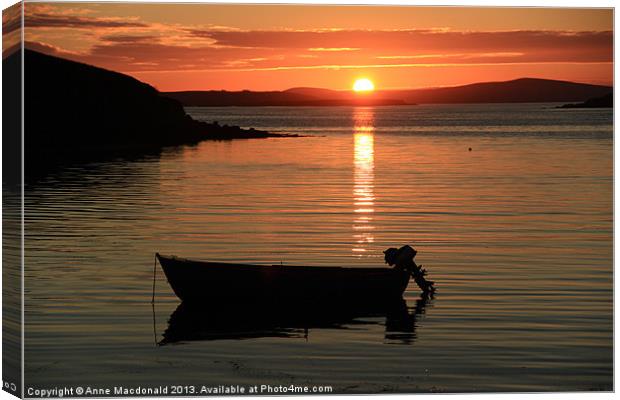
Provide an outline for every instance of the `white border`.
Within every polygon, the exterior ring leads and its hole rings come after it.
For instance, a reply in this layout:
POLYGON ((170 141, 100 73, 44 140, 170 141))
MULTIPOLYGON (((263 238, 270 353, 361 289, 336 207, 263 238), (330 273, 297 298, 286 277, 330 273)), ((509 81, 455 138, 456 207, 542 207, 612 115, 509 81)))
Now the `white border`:
MULTIPOLYGON (((472 1, 466 0, 449 0, 445 1, 437 0, 428 0, 424 1, 418 0, 103 0, 99 1, 95 0, 26 0, 27 3, 37 2, 80 3, 178 3, 194 3, 203 4, 214 3, 229 4, 233 3, 240 4, 301 4, 324 5, 406 5, 429 6, 468 6, 491 7, 558 7, 581 8, 595 8, 599 7, 610 8, 614 8, 614 2, 609 0, 593 0, 589 1, 577 0, 479 0, 472 1)), ((2 0, 3 9, 18 2, 13 0, 2 0)))
MULTIPOLYGON (((494 7, 528 7, 615 8, 615 1, 607 0, 478 0, 473 1, 463 0, 431 1, 401 0, 342 0, 338 1, 322 0, 305 1, 301 0, 274 0, 266 1, 246 0, 242 1, 228 0, 184 0, 180 1, 170 0, 133 0, 134 3, 229 3, 252 4, 317 4, 326 5, 330 4, 353 5, 407 5, 430 6, 471 6, 494 7)), ((493 399, 508 400, 514 400, 543 398, 551 400, 598 399, 610 399, 614 397, 614 393, 598 393, 594 392, 582 393, 561 392, 545 394, 503 394, 491 393, 487 394, 423 395, 373 395, 379 399, 395 399, 400 400, 412 397, 423 400, 449 397, 456 400, 485 399, 493 395, 493 399)), ((617 277, 615 273, 617 244, 615 240, 615 224, 617 189, 614 178, 614 388, 616 380, 615 360, 618 354, 618 348, 615 335, 619 323, 615 317, 616 303, 615 289, 617 284, 617 277)), ((351 396, 331 395, 329 396, 304 396, 260 397, 268 399, 302 399, 311 398, 334 399, 371 396, 351 396)), ((617 159, 616 127, 615 123, 618 115, 618 108, 614 107, 614 173, 617 159)), ((2 10, 18 2, 14 0, 1 0, 2 10)), ((5 392, 0 390, 0 400, 6 400, 16 398, 5 392)), ((23 320, 23 250, 22 252, 22 322, 23 320)), ((22 184, 22 250, 23 248, 23 188, 22 184)), ((614 54, 617 54, 618 44, 614 36, 614 54)), ((97 1, 64 0, 63 2, 95 2, 97 1)), ((618 24, 614 18, 614 32, 617 32, 618 24)), ((2 171, 2 155, 0 151, 0 174, 2 171)), ((129 2, 120 0, 107 0, 104 2, 129 2)), ((614 64, 614 83, 618 66, 614 64)), ((231 399, 248 399, 244 397, 227 397, 231 399)), ((22 183, 23 181, 23 152, 22 148, 22 183)), ((22 125, 23 123, 23 101, 22 97, 22 125)), ((2 100, 0 95, 0 118, 2 100)), ((39 2, 39 0, 28 0, 28 2, 39 2)), ((141 398, 150 400, 160 398, 141 398)), ((24 362, 22 346, 22 364, 24 362)), ((22 369, 22 386, 23 384, 23 367, 22 369)), ((22 328, 22 343, 24 338, 22 328)), ((0 62, 0 74, 2 70, 0 62)))

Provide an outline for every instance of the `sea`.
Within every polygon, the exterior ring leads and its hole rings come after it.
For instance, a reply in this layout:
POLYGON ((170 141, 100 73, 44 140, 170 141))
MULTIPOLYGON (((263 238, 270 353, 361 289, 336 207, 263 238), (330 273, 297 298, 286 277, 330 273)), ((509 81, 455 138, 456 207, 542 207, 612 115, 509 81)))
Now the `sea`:
POLYGON ((312 393, 505 392, 613 391, 613 117, 611 109, 558 109, 556 104, 527 103, 523 104, 472 104, 362 107, 262 107, 186 108, 194 119, 297 135, 293 137, 202 142, 191 146, 165 148, 158 154, 73 165, 54 170, 25 187, 25 395, 55 388, 130 389, 137 395, 164 388, 178 395, 198 395, 200 389, 267 387, 261 394, 286 394, 304 386, 312 393), (408 244, 417 250, 416 262, 425 268, 438 289, 434 298, 424 298, 412 281, 404 294, 405 304, 395 312, 375 313, 367 310, 323 320, 296 318, 275 318, 252 302, 237 308, 215 303, 200 314, 185 314, 154 258, 156 252, 192 259, 260 264, 371 267, 384 267, 383 250, 408 244))

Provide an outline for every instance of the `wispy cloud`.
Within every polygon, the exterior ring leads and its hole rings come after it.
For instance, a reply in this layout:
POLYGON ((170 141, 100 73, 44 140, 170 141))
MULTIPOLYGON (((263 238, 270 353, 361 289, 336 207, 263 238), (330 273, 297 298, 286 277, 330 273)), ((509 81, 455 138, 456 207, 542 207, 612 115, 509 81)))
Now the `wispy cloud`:
POLYGON ((105 36, 101 36, 101 40, 105 42, 124 43, 134 43, 155 42, 159 42, 159 37, 154 35, 109 35, 105 36))
POLYGON ((21 4, 17 4, 2 11, 2 31, 3 35, 6 35, 17 30, 21 28, 21 4))
POLYGON ((377 59, 420 59, 443 58, 461 58, 465 59, 478 58, 486 58, 509 57, 521 57, 526 54, 522 52, 495 52, 493 53, 467 53, 445 54, 427 54, 405 55, 376 56, 377 59))
POLYGON ((83 56, 83 54, 76 52, 69 51, 49 44, 33 41, 27 41, 23 44, 26 48, 37 51, 47 54, 76 60, 80 60, 83 56))
MULTIPOLYGON (((324 64, 296 66, 292 65, 284 66, 245 68, 223 69, 231 72, 234 71, 244 72, 259 71, 275 71, 298 70, 332 70, 355 69, 373 69, 396 68, 415 68, 460 67, 499 66, 533 64, 537 65, 550 64, 559 64, 556 62, 515 63, 497 62, 478 62, 474 63, 401 63, 379 64, 358 64, 360 65, 346 64, 341 65, 335 64, 324 64)), ((222 69, 200 69, 194 70, 191 72, 210 72, 223 70, 222 69)), ((562 64, 575 64, 573 63, 568 63, 562 62, 562 64)), ((171 71, 160 71, 163 72, 173 72, 171 71)))
POLYGON ((76 28, 80 29, 99 28, 139 27, 147 27, 147 24, 134 20, 126 20, 115 18, 101 18, 65 15, 35 13, 25 15, 25 25, 29 28, 48 28, 52 27, 61 28, 76 28))
POLYGON ((494 31, 490 32, 431 30, 372 30, 302 31, 226 31, 192 30, 191 35, 210 38, 220 45, 246 47, 303 49, 314 48, 343 48, 424 51, 431 49, 436 50, 491 52, 505 51, 503 52, 521 51, 524 47, 537 49, 544 48, 564 48, 589 46, 600 47, 605 45, 608 49, 613 39, 612 31, 594 32, 539 31, 494 31))
POLYGON ((21 26, 22 4, 18 3, 3 10, 2 15, 2 53, 4 58, 12 54, 21 48, 21 26))
POLYGON ((317 47, 315 48, 310 48, 306 49, 309 51, 316 52, 338 52, 357 51, 361 49, 359 48, 343 47, 331 47, 327 48, 321 47, 317 47))

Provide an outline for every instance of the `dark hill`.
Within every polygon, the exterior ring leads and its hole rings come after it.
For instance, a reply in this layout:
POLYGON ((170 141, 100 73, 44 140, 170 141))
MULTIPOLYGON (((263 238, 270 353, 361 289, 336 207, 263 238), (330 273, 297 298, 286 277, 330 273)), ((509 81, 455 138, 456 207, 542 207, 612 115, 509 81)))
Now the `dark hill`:
MULTIPOLYGON (((81 152, 90 150, 105 151, 109 150, 159 148, 170 145, 189 144, 208 139, 223 139, 270 136, 267 132, 220 126, 197 121, 188 116, 179 102, 161 95, 156 89, 129 76, 80 63, 46 55, 26 49, 24 56, 25 84, 25 129, 26 151, 43 152, 51 156, 59 152, 81 152)), ((12 70, 19 69, 19 52, 3 60, 5 68, 12 70)))

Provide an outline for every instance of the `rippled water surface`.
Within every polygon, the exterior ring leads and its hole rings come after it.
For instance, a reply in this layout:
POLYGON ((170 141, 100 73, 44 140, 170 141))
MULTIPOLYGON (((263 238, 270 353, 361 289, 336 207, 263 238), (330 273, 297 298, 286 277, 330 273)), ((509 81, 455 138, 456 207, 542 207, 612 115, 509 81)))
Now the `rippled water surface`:
POLYGON ((75 166, 56 171, 26 188, 25 388, 79 385, 241 384, 333 385, 336 392, 612 390, 612 165, 613 135, 611 110, 560 110, 539 104, 517 105, 470 105, 358 108, 188 108, 194 118, 310 136, 305 137, 203 142, 195 146, 165 149, 160 155, 75 166), (216 308, 199 317, 176 309, 179 303, 158 269, 155 308, 150 305, 155 251, 197 259, 274 264, 381 266, 383 249, 409 243, 419 251, 417 258, 437 283, 438 295, 424 302, 412 284, 405 293, 408 309, 397 318, 363 311, 351 317, 339 316, 328 323, 309 323, 308 331, 291 321, 271 327, 252 303, 219 317, 216 308), (181 332, 180 339, 162 346, 154 345, 172 332, 181 332))

